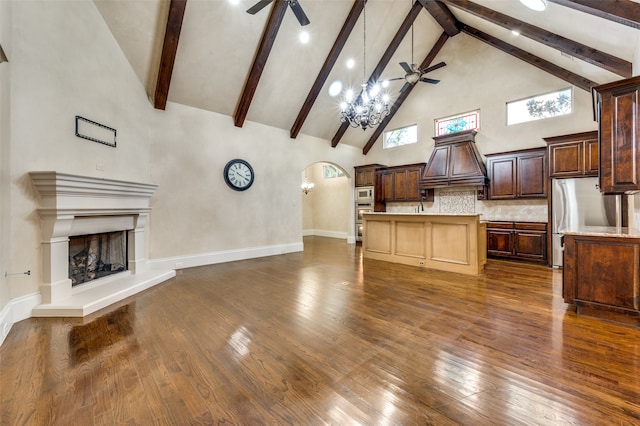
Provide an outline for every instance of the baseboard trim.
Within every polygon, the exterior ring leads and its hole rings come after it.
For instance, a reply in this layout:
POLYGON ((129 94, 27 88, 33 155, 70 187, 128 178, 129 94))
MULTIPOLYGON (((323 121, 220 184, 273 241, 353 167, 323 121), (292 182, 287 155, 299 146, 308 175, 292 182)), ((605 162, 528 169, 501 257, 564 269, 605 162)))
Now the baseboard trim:
POLYGON ((257 247, 197 254, 193 255, 178 256, 148 260, 150 269, 179 269, 249 259, 303 251, 303 242, 287 244, 257 247))
POLYGON ((32 294, 20 297, 10 300, 0 312, 0 346, 4 341, 14 323, 21 321, 30 317, 33 308, 41 303, 41 297, 39 293, 34 293, 32 294))
POLYGON ((332 238, 349 240, 351 238, 355 241, 355 237, 350 237, 349 237, 348 233, 344 232, 326 230, 316 229, 308 229, 303 231, 303 236, 318 236, 332 238))

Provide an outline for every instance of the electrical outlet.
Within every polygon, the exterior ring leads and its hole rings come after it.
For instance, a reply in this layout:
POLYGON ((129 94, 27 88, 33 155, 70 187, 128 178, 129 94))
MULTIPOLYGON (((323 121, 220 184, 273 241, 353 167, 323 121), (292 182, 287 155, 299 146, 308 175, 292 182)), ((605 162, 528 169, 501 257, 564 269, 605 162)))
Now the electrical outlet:
POLYGON ((105 170, 104 169, 104 167, 102 163, 97 163, 96 166, 96 170, 101 171, 105 170))
POLYGON ((421 265, 424 265, 424 260, 423 262, 422 260, 418 262, 420 266, 421 265))

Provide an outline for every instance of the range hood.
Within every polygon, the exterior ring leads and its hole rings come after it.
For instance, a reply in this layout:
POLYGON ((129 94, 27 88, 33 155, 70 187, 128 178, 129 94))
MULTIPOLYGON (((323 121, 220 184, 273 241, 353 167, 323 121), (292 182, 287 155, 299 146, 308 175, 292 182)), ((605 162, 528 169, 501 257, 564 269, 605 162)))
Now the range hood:
POLYGON ((475 143, 476 130, 470 130, 441 136, 434 137, 435 147, 421 177, 420 185, 421 189, 430 189, 457 186, 479 186, 478 198, 483 200, 488 180, 486 176, 486 168, 482 160, 475 143))

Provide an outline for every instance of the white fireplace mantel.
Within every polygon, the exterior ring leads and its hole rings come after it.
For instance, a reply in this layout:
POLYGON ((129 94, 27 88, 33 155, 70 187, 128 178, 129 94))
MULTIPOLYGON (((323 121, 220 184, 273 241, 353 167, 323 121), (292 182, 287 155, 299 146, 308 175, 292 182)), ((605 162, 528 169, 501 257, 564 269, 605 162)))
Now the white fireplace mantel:
POLYGON ((41 220, 42 272, 41 294, 42 304, 33 309, 33 316, 84 316, 175 276, 175 270, 150 270, 145 253, 145 225, 150 212, 149 201, 156 189, 157 185, 74 175, 50 171, 29 172, 31 179, 40 196, 38 212, 41 220), (68 244, 70 236, 117 231, 128 231, 128 271, 72 287, 68 274, 69 249, 68 244))

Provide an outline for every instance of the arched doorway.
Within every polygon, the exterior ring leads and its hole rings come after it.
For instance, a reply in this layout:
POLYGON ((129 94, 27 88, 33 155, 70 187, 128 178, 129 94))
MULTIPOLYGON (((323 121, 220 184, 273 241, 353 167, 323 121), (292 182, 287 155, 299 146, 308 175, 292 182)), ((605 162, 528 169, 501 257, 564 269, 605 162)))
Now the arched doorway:
POLYGON ((309 165, 301 174, 301 184, 306 180, 313 185, 313 189, 306 192, 301 191, 301 196, 303 236, 319 236, 343 239, 348 242, 352 236, 353 194, 353 185, 351 177, 338 165, 327 162, 319 162, 309 165))

